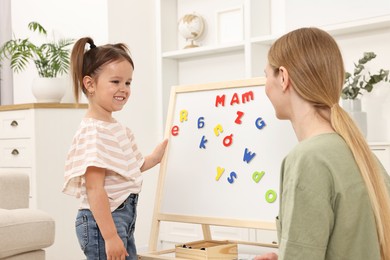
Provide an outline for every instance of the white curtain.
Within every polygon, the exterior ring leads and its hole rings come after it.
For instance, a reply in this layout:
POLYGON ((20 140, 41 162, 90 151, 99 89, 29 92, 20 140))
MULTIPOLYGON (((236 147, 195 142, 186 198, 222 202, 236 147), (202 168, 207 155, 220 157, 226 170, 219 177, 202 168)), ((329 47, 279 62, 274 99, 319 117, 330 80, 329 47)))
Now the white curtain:
MULTIPOLYGON (((0 105, 6 105, 13 104, 13 79, 12 72, 9 61, 5 60, 1 62, 0 75, 0 105)), ((11 0, 0 0, 0 46, 10 39, 11 39, 12 35, 11 14, 11 0)))

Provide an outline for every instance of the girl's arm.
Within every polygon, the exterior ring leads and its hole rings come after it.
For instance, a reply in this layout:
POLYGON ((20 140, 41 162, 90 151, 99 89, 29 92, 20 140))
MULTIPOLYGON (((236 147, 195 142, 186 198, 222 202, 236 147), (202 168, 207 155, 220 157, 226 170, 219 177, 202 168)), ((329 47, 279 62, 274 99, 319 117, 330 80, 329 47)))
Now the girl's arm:
POLYGON ((160 163, 165 151, 168 141, 166 138, 165 140, 158 145, 156 147, 153 152, 149 155, 145 157, 145 159, 144 163, 141 168, 141 172, 143 172, 153 167, 159 163, 160 163))
POLYGON ((88 167, 85 174, 86 188, 88 200, 93 215, 99 227, 101 233, 105 242, 106 252, 107 258, 111 260, 111 257, 121 257, 121 259, 128 255, 123 243, 119 236, 114 222, 111 213, 108 197, 104 187, 105 173, 105 169, 96 167, 88 167))

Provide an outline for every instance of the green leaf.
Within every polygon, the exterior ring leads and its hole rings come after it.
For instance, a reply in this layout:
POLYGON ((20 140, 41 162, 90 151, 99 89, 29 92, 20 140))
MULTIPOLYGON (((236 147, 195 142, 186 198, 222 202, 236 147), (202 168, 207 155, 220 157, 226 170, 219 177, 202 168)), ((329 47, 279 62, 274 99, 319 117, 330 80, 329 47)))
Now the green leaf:
POLYGON ((363 57, 359 59, 357 64, 354 63, 355 68, 354 69, 353 75, 349 72, 345 72, 345 79, 343 88, 341 94, 341 98, 346 99, 354 99, 363 94, 362 90, 365 90, 367 92, 371 92, 373 89, 375 84, 382 82, 389 82, 389 70, 380 69, 378 73, 372 74, 366 70, 365 65, 368 62, 376 58, 376 54, 373 52, 364 52, 363 57))
MULTIPOLYGON (((29 40, 29 38, 22 39, 14 37, 14 38, 6 42, 0 48, 0 62, 4 59, 10 59, 11 68, 17 73, 22 72, 30 62, 34 62, 36 68, 40 77, 56 77, 57 75, 67 73, 70 65, 70 46, 74 43, 74 39, 59 39, 61 40, 51 42, 49 41, 40 45, 36 45, 29 40)), ((32 32, 36 32, 45 36, 47 36, 47 32, 43 26, 37 22, 29 22, 28 27, 32 32)))

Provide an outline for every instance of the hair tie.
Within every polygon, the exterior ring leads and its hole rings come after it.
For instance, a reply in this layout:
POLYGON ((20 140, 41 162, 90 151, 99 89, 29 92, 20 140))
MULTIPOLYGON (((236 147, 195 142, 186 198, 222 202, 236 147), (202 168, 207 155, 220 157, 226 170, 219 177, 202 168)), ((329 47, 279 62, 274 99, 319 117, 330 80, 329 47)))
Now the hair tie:
POLYGON ((90 49, 96 48, 96 45, 94 43, 90 43, 90 49))
POLYGON ((338 109, 340 107, 338 103, 334 103, 330 108, 332 110, 338 109))

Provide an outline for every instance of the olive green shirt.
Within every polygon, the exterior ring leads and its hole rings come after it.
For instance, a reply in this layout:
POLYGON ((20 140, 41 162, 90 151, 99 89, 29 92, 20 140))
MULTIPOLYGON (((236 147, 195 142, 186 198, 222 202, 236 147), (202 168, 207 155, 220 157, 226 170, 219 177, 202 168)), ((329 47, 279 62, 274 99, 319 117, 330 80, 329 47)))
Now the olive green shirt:
MULTIPOLYGON (((336 133, 319 135, 303 141, 296 146, 283 161, 281 172, 281 205, 277 221, 279 241, 279 260, 319 260, 323 259, 332 260, 344 259, 349 260, 380 260, 380 252, 374 217, 367 191, 363 180, 350 150, 342 138, 336 133)), ((390 177, 384 172, 385 180, 390 191, 390 177)))

